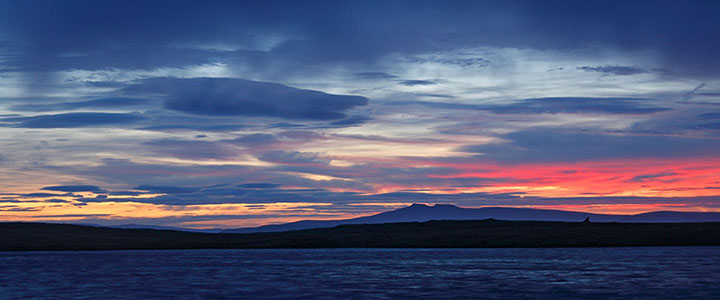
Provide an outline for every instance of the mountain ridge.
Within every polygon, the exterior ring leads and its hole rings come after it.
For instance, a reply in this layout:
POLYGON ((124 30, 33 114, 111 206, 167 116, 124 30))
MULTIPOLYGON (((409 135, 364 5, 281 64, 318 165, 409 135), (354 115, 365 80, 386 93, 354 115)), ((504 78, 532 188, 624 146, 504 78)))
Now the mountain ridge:
POLYGON ((422 222, 436 220, 475 220, 492 219, 514 221, 545 221, 580 222, 588 218, 593 222, 651 223, 716 222, 720 222, 720 213, 712 212, 693 212, 659 211, 630 215, 622 215, 600 214, 570 211, 504 207, 464 208, 449 204, 436 204, 431 206, 424 204, 415 203, 406 207, 373 215, 349 219, 337 220, 305 220, 281 224, 266 225, 257 227, 232 229, 223 230, 222 233, 245 233, 278 232, 284 231, 334 227, 339 225, 392 223, 411 222, 422 222))

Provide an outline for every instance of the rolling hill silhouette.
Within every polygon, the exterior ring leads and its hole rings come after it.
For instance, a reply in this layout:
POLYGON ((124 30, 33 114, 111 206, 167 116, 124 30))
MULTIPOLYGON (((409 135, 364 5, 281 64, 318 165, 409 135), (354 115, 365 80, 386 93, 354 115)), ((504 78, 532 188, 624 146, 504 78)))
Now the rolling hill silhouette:
POLYGON ((422 222, 434 220, 475 220, 492 219, 501 220, 581 222, 587 218, 592 222, 654 223, 712 222, 720 222, 720 213, 700 212, 682 212, 662 211, 645 213, 633 215, 620 215, 598 214, 568 211, 519 208, 493 207, 479 208, 463 208, 447 204, 438 204, 430 206, 423 204, 412 204, 411 206, 370 216, 341 220, 308 220, 249 228, 229 229, 221 232, 226 233, 243 233, 276 232, 307 229, 333 227, 341 225, 358 224, 373 224, 411 222, 422 222))
POLYGON ((129 229, 46 223, 0 222, 0 251, 101 250, 160 249, 268 249, 291 248, 479 248, 534 247, 608 247, 657 246, 720 246, 720 222, 708 223, 642 223, 586 222, 510 221, 487 220, 457 220, 372 224, 341 225, 336 227, 277 232, 235 234, 221 233, 202 233, 182 231, 146 229, 129 229))

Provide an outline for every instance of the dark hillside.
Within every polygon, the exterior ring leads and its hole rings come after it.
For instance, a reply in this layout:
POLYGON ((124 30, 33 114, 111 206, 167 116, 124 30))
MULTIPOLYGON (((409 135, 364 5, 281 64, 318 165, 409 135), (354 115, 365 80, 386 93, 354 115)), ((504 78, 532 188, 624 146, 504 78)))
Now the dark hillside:
POLYGON ((629 246, 699 246, 720 245, 720 223, 599 223, 478 220, 474 221, 437 221, 381 224, 346 225, 336 227, 283 232, 240 234, 197 233, 166 230, 138 229, 123 229, 60 224, 32 223, 0 223, 0 251, 63 250, 173 249, 285 248, 475 248, 498 247, 606 247, 629 246))

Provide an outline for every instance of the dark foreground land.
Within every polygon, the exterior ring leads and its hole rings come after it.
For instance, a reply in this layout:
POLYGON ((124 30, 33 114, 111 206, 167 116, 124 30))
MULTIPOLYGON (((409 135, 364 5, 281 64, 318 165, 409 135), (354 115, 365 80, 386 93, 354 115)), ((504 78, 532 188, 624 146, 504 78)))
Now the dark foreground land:
POLYGON ((239 249, 262 248, 491 248, 514 247, 613 247, 638 246, 720 246, 720 223, 594 223, 480 220, 476 221, 440 221, 382 224, 343 225, 339 227, 281 232, 247 234, 197 233, 166 230, 138 229, 123 229, 61 224, 35 223, 0 223, 0 251, 84 250, 159 249, 239 249))

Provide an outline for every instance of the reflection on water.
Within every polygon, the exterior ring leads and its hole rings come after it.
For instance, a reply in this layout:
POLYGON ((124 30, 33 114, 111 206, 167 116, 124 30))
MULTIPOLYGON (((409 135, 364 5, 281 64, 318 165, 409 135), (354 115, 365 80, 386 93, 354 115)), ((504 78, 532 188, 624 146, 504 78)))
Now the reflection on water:
POLYGON ((0 298, 75 299, 225 299, 232 298, 277 299, 311 298, 318 299, 477 298, 492 299, 525 298, 550 299, 677 298, 720 299, 720 247, 657 247, 650 248, 480 249, 342 249, 320 250, 203 250, 72 252, 0 252, 0 298))

